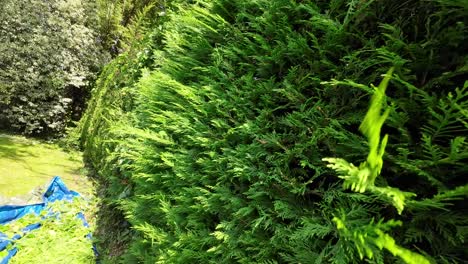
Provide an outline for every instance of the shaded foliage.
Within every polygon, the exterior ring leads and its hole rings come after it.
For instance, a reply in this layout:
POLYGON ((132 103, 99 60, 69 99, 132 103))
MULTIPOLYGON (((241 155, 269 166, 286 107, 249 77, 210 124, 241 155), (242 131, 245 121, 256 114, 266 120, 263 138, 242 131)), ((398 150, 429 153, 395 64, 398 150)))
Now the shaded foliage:
POLYGON ((98 0, 97 5, 100 37, 105 47, 112 55, 116 56, 132 48, 129 44, 136 43, 135 38, 141 38, 142 28, 141 28, 143 20, 147 27, 153 26, 161 24, 161 17, 166 16, 166 9, 169 8, 173 1, 149 0, 120 0, 116 1, 106 0, 98 0))

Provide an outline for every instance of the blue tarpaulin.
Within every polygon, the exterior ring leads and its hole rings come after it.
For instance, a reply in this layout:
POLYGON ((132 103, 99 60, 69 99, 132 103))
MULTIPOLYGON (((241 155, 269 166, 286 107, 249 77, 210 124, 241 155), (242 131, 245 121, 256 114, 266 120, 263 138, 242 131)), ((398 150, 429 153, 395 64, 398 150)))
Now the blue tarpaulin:
MULTIPOLYGON (((69 190, 61 179, 57 176, 52 179, 52 180, 42 197, 43 202, 35 204, 19 206, 15 205, 10 205, 0 206, 0 226, 16 220, 30 213, 39 214, 46 209, 49 202, 53 202, 59 200, 66 200, 70 201, 75 197, 80 196, 79 193, 69 190)), ((17 234, 12 237, 8 237, 4 234, 0 232, 0 252, 6 249, 8 245, 21 238, 21 234, 17 234)), ((13 247, 8 250, 8 255, 2 259, 0 259, 0 264, 7 264, 12 257, 16 254, 17 248, 13 247)), ((22 231, 27 232, 39 228, 41 224, 37 223, 38 224, 32 224, 23 228, 22 231)), ((77 217, 83 220, 83 224, 87 226, 84 216, 80 213, 77 217)))

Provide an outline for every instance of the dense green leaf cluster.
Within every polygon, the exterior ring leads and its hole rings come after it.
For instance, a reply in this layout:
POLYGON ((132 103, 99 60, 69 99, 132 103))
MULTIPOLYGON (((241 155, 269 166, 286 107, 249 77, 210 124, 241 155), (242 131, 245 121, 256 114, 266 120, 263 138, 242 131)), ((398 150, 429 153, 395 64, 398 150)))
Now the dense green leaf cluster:
POLYGON ((465 81, 468 70, 468 6, 463 1, 445 0, 430 1, 346 0, 321 1, 265 0, 217 0, 174 5, 167 13, 168 18, 147 28, 143 37, 134 48, 113 61, 100 77, 87 113, 80 125, 82 142, 87 156, 109 184, 108 195, 124 213, 133 230, 130 247, 122 258, 123 263, 423 263, 461 263, 467 259, 467 210, 465 201, 468 191, 466 179, 468 152, 468 85, 465 81), (322 159, 327 157, 336 165, 331 167, 342 173, 343 183, 322 159), (394 67, 378 90, 368 84, 380 82, 382 74, 394 67), (372 105, 366 115, 369 100, 372 105), (365 164, 357 168, 353 164, 365 164))
POLYGON ((0 127, 30 134, 37 134, 48 135, 63 131, 65 126, 72 120, 79 119, 86 98, 88 94, 89 83, 93 80, 104 58, 100 48, 95 29, 96 18, 93 14, 95 7, 88 0, 54 0, 50 1, 36 0, 4 0, 0 6, 0 127))
POLYGON ((140 38, 136 33, 141 33, 142 19, 147 27, 151 25, 159 25, 162 16, 165 16, 166 8, 169 8, 172 1, 150 0, 96 0, 98 13, 100 38, 102 39, 104 47, 114 55, 117 55, 121 53, 132 49, 131 45, 136 43, 135 37, 140 38))

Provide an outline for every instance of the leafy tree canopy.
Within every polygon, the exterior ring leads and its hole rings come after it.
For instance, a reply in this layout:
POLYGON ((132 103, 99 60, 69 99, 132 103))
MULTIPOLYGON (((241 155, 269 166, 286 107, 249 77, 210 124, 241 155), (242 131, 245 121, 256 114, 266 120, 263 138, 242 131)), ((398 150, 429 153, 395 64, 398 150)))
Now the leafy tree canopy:
POLYGON ((29 134, 37 134, 46 135, 61 132, 69 121, 78 117, 83 105, 84 99, 87 95, 90 81, 94 78, 105 57, 101 51, 95 28, 96 23, 95 8, 91 1, 83 0, 4 0, 0 6, 0 115, 1 127, 29 134))

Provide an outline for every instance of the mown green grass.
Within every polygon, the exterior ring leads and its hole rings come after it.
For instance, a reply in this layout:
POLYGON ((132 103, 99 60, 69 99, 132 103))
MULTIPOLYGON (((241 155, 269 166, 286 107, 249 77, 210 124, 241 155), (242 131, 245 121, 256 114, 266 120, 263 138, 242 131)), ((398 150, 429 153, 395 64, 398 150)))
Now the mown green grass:
MULTIPOLYGON (((20 197, 20 199, 29 196, 30 191, 40 186, 45 187, 55 175, 60 176, 71 190, 79 191, 86 199, 75 199, 72 203, 60 201, 48 205, 54 213, 59 213, 60 217, 42 217, 50 211, 45 210, 43 215, 30 214, 20 219, 0 227, 0 231, 9 237, 22 232, 18 231, 29 224, 41 222, 41 227, 26 234, 14 244, 19 250, 10 262, 20 264, 27 263, 73 263, 82 264, 95 262, 92 247, 93 241, 87 237, 96 225, 95 220, 97 200, 93 194, 93 184, 87 177, 81 157, 81 153, 74 151, 65 151, 54 144, 48 143, 19 136, 0 134, 0 198, 20 197), (91 227, 83 227, 83 222, 75 216, 82 211, 91 227)), ((7 250, 2 250, 0 254, 0 260, 7 254, 7 250)), ((12 243, 7 249, 13 246, 12 243)))
POLYGON ((53 144, 47 143, 25 138, 20 136, 13 136, 0 133, 0 196, 7 197, 15 197, 25 195, 38 186, 46 186, 54 176, 60 176, 69 188, 84 194, 90 192, 92 184, 84 177, 84 168, 80 153, 72 151, 66 152, 53 144))

